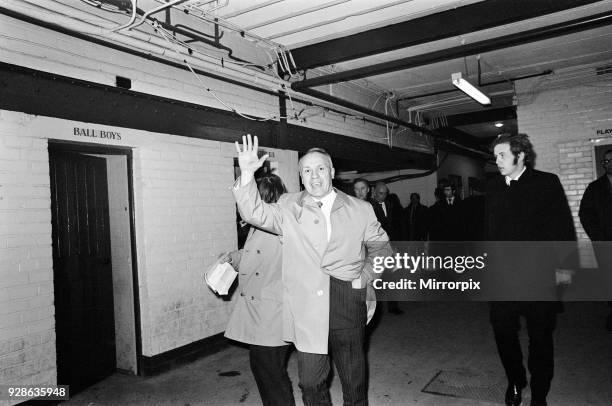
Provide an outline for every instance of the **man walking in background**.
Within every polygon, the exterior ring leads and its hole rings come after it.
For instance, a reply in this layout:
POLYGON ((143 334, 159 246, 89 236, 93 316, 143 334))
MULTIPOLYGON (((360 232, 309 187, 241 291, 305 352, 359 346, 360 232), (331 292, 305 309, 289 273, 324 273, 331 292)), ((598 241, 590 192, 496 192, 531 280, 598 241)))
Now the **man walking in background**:
POLYGON ((461 209, 461 200, 457 195, 455 187, 446 179, 441 179, 439 183, 439 187, 442 194, 440 199, 433 205, 429 209, 429 216, 430 220, 429 227, 429 240, 434 241, 462 241, 464 235, 462 214, 461 209))
MULTIPOLYGON (((528 136, 524 134, 501 134, 493 143, 493 152, 501 176, 494 177, 488 184, 485 206, 486 238, 490 241, 575 241, 573 221, 567 200, 562 185, 556 175, 534 170, 535 153, 528 136)), ((491 302, 490 317, 499 354, 508 379, 508 385, 505 396, 506 405, 521 405, 521 393, 527 382, 526 372, 522 362, 522 352, 518 336, 520 315, 526 318, 529 341, 529 365, 532 406, 545 406, 553 375, 554 362, 553 355, 553 332, 559 307, 557 302, 546 301, 516 302, 491 302)), ((517 280, 520 289, 531 289, 527 280, 517 280)), ((522 252, 509 253, 520 259, 522 252)), ((548 269, 537 269, 536 271, 547 273, 548 269)), ((505 269, 511 271, 523 269, 505 269)), ((554 280, 554 272, 550 277, 554 280)))
MULTIPOLYGON (((608 289, 612 289, 612 249, 609 242, 612 241, 612 149, 608 149, 604 154, 601 163, 605 171, 602 176, 588 185, 586 189, 580 204, 579 215, 581 223, 591 241, 595 242, 594 247, 599 271, 605 273, 604 278, 608 289), (608 243, 600 243, 606 240, 608 243)), ((612 332, 612 301, 609 302, 610 310, 606 320, 606 329, 612 332)))
POLYGON ((427 237, 428 220, 427 216, 428 210, 426 206, 420 203, 420 195, 417 193, 412 193, 410 197, 410 204, 404 209, 403 222, 403 238, 408 241, 425 241, 427 237))
MULTIPOLYGON (((391 241, 399 241, 401 238, 401 215, 402 209, 397 202, 389 198, 389 190, 387 186, 384 182, 380 181, 375 184, 373 194, 373 198, 371 202, 374 208, 375 214, 383 229, 385 230, 391 241)), ((389 313, 399 315, 405 313, 400 309, 397 301, 387 300, 387 308, 389 313)))
POLYGON ((391 241, 397 241, 401 238, 399 234, 400 226, 401 209, 393 200, 389 199, 389 190, 385 182, 379 181, 375 185, 372 195, 372 202, 376 216, 391 241))

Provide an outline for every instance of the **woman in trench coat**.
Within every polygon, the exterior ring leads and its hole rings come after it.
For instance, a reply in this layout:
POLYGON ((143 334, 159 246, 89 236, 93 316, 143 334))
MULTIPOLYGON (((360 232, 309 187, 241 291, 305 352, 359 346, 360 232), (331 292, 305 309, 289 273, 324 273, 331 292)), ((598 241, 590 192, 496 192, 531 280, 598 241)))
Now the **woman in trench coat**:
MULTIPOLYGON (((256 228, 252 226, 243 249, 229 253, 225 257, 239 273, 239 286, 235 305, 224 335, 230 339, 250 344, 249 355, 251 369, 256 381, 264 406, 280 406, 295 405, 291 383, 286 370, 286 364, 289 347, 282 339, 282 272, 281 241, 279 236, 256 228)), ((257 180, 258 189, 262 199, 268 203, 275 203, 286 190, 279 176, 269 174, 257 180)))

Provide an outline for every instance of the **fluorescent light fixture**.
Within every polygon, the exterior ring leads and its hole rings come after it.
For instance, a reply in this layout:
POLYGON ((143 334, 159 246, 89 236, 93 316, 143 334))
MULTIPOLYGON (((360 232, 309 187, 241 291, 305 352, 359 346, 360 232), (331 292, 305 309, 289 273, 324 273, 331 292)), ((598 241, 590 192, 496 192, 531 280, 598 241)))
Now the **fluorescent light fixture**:
POLYGON ((497 122, 493 125, 495 125, 495 127, 499 128, 503 127, 504 124, 501 122, 497 122))
POLYGON ((475 86, 471 84, 468 80, 462 78, 461 72, 456 73, 452 73, 451 77, 453 85, 460 89, 469 96, 478 102, 483 105, 491 105, 491 99, 479 89, 475 86))

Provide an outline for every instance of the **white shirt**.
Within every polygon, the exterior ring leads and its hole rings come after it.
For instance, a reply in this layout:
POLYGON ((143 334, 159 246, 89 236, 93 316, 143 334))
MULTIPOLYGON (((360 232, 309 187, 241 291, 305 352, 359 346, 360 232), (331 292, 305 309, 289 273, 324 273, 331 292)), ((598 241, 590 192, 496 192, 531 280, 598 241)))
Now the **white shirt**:
POLYGON ((513 180, 518 180, 524 172, 526 169, 526 167, 524 167, 522 171, 513 179, 509 176, 505 176, 505 180, 507 185, 510 186, 510 181, 513 180))
POLYGON ((326 223, 327 239, 328 243, 330 241, 332 228, 331 225, 331 219, 330 221, 331 212, 337 193, 332 189, 331 193, 328 194, 322 198, 318 199, 315 198, 314 200, 322 203, 321 209, 324 215, 326 223))

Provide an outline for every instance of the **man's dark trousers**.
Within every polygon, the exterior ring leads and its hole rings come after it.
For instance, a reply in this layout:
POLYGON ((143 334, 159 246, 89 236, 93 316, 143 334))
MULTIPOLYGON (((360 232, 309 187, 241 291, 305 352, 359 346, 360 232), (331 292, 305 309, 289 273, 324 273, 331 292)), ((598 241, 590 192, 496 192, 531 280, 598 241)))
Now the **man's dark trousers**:
MULTIPOLYGON (((329 344, 331 356, 338 372, 342 387, 344 406, 360 406, 367 405, 367 369, 364 348, 366 317, 366 289, 353 289, 350 282, 339 280, 330 276, 330 293, 329 344)), ((326 406, 332 404, 328 386, 328 378, 330 370, 329 356, 324 354, 305 353, 298 350, 298 362, 299 378, 303 401, 305 406, 326 406)))
POLYGON ((549 391, 554 372, 553 341, 553 333, 556 323, 556 315, 559 308, 558 303, 552 302, 490 302, 490 317, 500 358, 509 381, 520 386, 526 386, 526 373, 522 361, 523 357, 519 340, 520 316, 525 316, 529 339, 528 367, 531 375, 530 384, 533 399, 545 399, 549 391))

